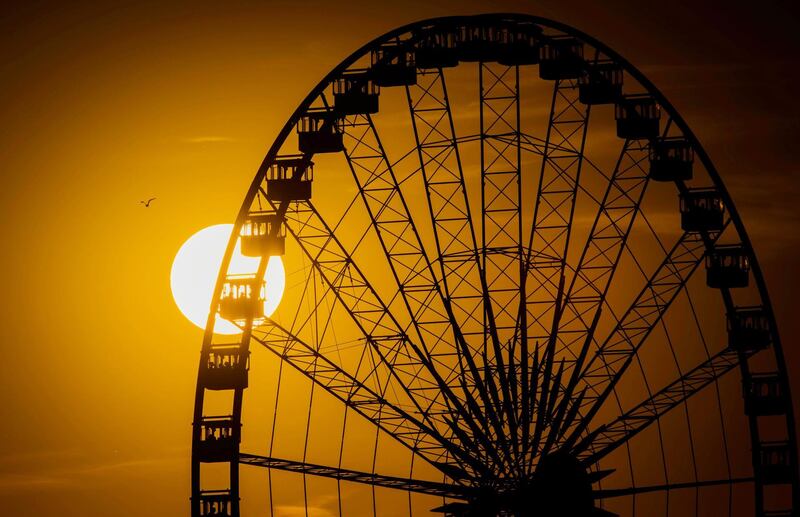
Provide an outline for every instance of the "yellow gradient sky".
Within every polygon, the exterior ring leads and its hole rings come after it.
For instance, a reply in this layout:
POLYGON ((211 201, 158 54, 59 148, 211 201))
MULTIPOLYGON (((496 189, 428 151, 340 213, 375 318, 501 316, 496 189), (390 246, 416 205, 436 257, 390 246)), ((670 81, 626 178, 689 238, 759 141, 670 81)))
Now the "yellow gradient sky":
POLYGON ((190 423, 201 332, 180 315, 168 290, 171 261, 184 239, 205 226, 232 221, 251 179, 272 139, 307 92, 335 65, 363 43, 399 25, 434 16, 499 11, 538 14, 566 22, 599 38, 642 68, 676 105, 708 150, 734 196, 763 264, 784 340, 796 400, 800 399, 800 324, 795 309, 800 261, 798 164, 795 153, 800 114, 797 104, 797 11, 763 2, 757 14, 735 4, 695 11, 690 1, 669 2, 669 10, 633 2, 496 1, 319 2, 21 2, 5 4, 0 15, 0 206, 3 252, 0 258, 5 296, 2 302, 0 381, 0 513, 5 515, 74 516, 188 515, 190 423), (146 210, 137 202, 152 196, 159 198, 146 210))

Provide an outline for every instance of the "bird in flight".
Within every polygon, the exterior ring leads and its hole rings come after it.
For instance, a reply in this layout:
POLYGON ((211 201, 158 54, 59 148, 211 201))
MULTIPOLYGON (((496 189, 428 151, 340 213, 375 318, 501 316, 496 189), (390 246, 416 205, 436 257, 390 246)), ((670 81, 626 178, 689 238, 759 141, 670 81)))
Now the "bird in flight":
POLYGON ((150 198, 146 201, 140 200, 139 203, 143 204, 145 208, 149 207, 152 201, 153 201, 157 198, 153 197, 151 198, 150 198))

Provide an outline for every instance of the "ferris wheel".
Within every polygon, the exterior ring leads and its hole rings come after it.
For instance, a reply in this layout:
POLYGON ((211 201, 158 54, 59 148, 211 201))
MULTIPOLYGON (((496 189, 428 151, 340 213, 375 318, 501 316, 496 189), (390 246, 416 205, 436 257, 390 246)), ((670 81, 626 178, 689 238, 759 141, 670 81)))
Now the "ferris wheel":
POLYGON ((452 516, 799 515, 800 499, 794 420, 779 336, 764 281, 748 236, 719 174, 685 122, 659 91, 636 68, 600 42, 566 25, 533 16, 501 14, 432 19, 401 27, 366 44, 331 71, 303 101, 277 136, 246 194, 220 272, 201 351, 192 434, 191 515, 448 515, 452 516), (275 313, 264 313, 264 275, 269 257, 283 257, 288 287, 275 313), (258 269, 247 275, 229 274, 228 265, 234 252, 260 258, 258 269), (213 332, 217 316, 235 323, 242 333, 232 336, 213 332))

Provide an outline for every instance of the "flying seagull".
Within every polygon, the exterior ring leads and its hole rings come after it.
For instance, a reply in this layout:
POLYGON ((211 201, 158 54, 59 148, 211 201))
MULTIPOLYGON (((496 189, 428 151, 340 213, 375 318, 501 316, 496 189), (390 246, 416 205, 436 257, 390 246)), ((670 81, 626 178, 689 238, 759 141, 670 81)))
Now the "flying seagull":
POLYGON ((149 207, 152 201, 153 201, 157 198, 153 197, 151 198, 150 198, 146 201, 140 200, 139 202, 144 205, 145 208, 149 207))

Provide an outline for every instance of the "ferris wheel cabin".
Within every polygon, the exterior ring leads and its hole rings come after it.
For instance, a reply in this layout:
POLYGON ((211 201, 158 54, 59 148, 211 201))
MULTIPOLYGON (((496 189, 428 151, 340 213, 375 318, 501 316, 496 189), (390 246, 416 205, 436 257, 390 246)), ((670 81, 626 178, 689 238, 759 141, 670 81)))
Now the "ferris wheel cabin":
POLYGON ((500 39, 501 51, 497 61, 502 65, 511 66, 533 65, 539 63, 539 47, 542 36, 542 29, 537 25, 530 23, 519 22, 521 23, 508 23, 502 26, 500 32, 500 39))
POLYGON ((340 152, 344 150, 343 139, 343 132, 341 126, 341 121, 328 110, 310 111, 300 117, 297 126, 298 146, 301 153, 311 154, 340 152))
POLYGON ((648 94, 624 95, 617 103, 615 107, 615 116, 617 127, 617 137, 634 140, 641 139, 654 139, 659 136, 660 128, 660 108, 654 98, 648 94))
POLYGON ((599 62, 588 65, 586 71, 578 77, 579 98, 580 102, 589 105, 609 104, 616 103, 622 95, 623 83, 623 71, 619 64, 612 61, 599 61, 599 62))
POLYGON ((771 330, 768 317, 763 308, 764 307, 737 307, 727 315, 728 344, 732 348, 745 353, 753 352, 767 348, 770 344, 772 339, 771 330))
POLYGON ((577 79, 583 75, 586 65, 583 56, 583 44, 576 38, 569 36, 551 37, 544 40, 539 48, 539 75, 541 79, 550 80, 577 79))
POLYGON ((418 69, 450 68, 458 65, 458 55, 457 48, 458 31, 454 28, 428 28, 419 30, 414 33, 414 38, 416 42, 415 59, 415 64, 418 69))
POLYGON ((759 475, 765 484, 786 484, 791 483, 795 468, 792 464, 792 455, 790 446, 787 441, 768 441, 759 444, 758 453, 758 458, 759 462, 756 466, 756 474, 759 475))
POLYGON ((278 157, 269 168, 267 174, 267 198, 271 201, 283 202, 288 201, 308 201, 311 197, 311 185, 313 178, 313 162, 300 155, 278 157))
POLYGON ((200 440, 196 445, 197 448, 196 453, 201 462, 221 462, 230 461, 238 452, 238 446, 240 439, 239 425, 234 424, 232 417, 228 416, 221 416, 217 417, 203 417, 200 423, 200 440))
POLYGON ((197 515, 204 517, 233 517, 233 497, 230 490, 206 490, 200 492, 198 498, 193 502, 196 506, 197 515))
POLYGON ((259 285, 253 275, 237 275, 228 277, 223 285, 219 306, 219 313, 222 318, 235 322, 241 322, 251 319, 264 319, 264 287, 263 282, 259 285))
POLYGON ((242 254, 251 257, 258 257, 279 256, 285 254, 285 246, 286 228, 283 219, 276 214, 270 213, 266 214, 252 214, 247 217, 242 225, 240 232, 242 254))
POLYGON ((498 57, 501 53, 501 34, 498 26, 486 23, 481 23, 477 24, 466 24, 458 27, 457 36, 457 55, 459 60, 465 62, 478 62, 476 61, 488 62, 497 61, 498 57))
POLYGON ((742 288, 749 286, 749 278, 750 262, 749 255, 743 247, 739 245, 728 245, 724 246, 718 246, 706 256, 707 285, 712 288, 742 288))
POLYGON ((749 415, 761 416, 780 415, 785 414, 788 408, 788 401, 785 390, 781 382, 779 375, 775 373, 765 373, 763 374, 751 374, 750 379, 745 381, 745 412, 749 415))
POLYGON ((518 66, 535 64, 539 62, 539 45, 542 29, 535 24, 519 22, 499 22, 495 23, 466 24, 459 27, 456 33, 457 59, 466 62, 496 62, 508 66, 518 66))
POLYGON ((201 380, 205 388, 211 390, 221 390, 244 389, 248 386, 249 353, 241 352, 239 344, 226 344, 222 345, 211 345, 207 358, 203 363, 200 374, 201 380))
POLYGON ((394 42, 382 45, 371 52, 371 63, 370 76, 375 85, 382 87, 407 86, 416 84, 417 78, 417 73, 414 61, 414 54, 406 44, 394 42))
POLYGON ((692 179, 693 173, 694 151, 689 141, 681 137, 673 137, 671 138, 658 138, 652 141, 650 147, 650 164, 649 175, 652 180, 665 182, 670 181, 686 181, 692 179))
POLYGON ((717 232, 723 230, 725 223, 725 206, 721 195, 715 188, 704 188, 700 189, 691 189, 680 195, 681 226, 684 231, 691 232, 717 232))
POLYGON ((376 114, 379 109, 379 86, 370 79, 368 72, 361 71, 347 72, 333 82, 333 89, 335 111, 340 115, 357 115, 376 114))

